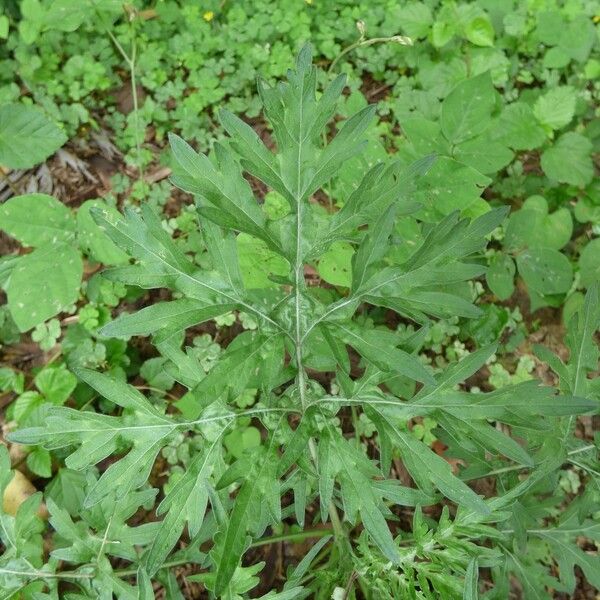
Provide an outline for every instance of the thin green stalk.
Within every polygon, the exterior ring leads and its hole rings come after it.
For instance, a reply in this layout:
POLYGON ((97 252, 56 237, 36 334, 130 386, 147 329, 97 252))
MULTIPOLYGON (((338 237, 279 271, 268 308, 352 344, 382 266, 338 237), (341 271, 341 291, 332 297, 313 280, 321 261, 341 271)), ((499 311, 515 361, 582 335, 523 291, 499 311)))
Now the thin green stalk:
POLYGON ((143 187, 143 193, 146 194, 146 184, 144 176, 144 170, 141 149, 141 145, 139 119, 139 111, 136 76, 136 65, 137 45, 135 37, 132 36, 132 54, 130 64, 130 81, 133 101, 134 121, 134 126, 136 150, 138 165, 138 178, 141 182, 143 187))
MULTIPOLYGON (((129 577, 133 576, 137 574, 138 570, 137 568, 128 568, 126 569, 120 569, 112 571, 114 575, 120 578, 129 577)), ((189 557, 185 559, 180 559, 176 560, 168 561, 163 564, 161 568, 170 568, 190 563, 189 557)))
POLYGON ((357 445, 360 449, 361 441, 361 436, 359 430, 359 417, 357 409, 355 405, 351 405, 351 412, 354 432, 357 445))
MULTIPOLYGON (((465 481, 476 479, 480 479, 505 473, 525 469, 530 469, 533 467, 523 464, 517 464, 493 470, 485 474, 470 478, 465 481)), ((580 448, 572 450, 567 453, 567 457, 582 453, 597 447, 593 444, 590 444, 580 448)))
MULTIPOLYGON (((283 534, 260 539, 252 543, 249 547, 253 548, 286 541, 289 542, 300 542, 307 539, 324 537, 331 534, 330 529, 324 528, 322 529, 309 530, 290 534, 283 534)), ((113 571, 113 574, 121 578, 137 575, 137 568, 128 568, 113 571)), ((170 568, 190 563, 189 557, 165 562, 162 568, 170 568)))
POLYGON ((96 561, 98 564, 103 553, 104 548, 108 540, 108 536, 112 523, 115 513, 113 512, 110 517, 107 524, 104 535, 102 539, 101 545, 96 557, 96 561))
POLYGON ((600 478, 600 471, 594 469, 590 467, 575 460, 569 459, 569 462, 573 465, 593 475, 598 478, 600 478))
POLYGON ((90 0, 96 11, 96 14, 102 27, 122 57, 126 64, 130 74, 130 84, 132 97, 134 118, 134 134, 136 147, 138 178, 142 183, 144 194, 146 189, 143 164, 141 152, 141 143, 139 121, 139 104, 137 90, 136 68, 137 44, 133 28, 130 24, 131 42, 131 55, 127 53, 122 45, 105 22, 98 10, 94 0, 90 0))
POLYGON ((397 43, 403 45, 410 46, 414 45, 412 39, 406 36, 398 35, 386 37, 365 38, 363 33, 358 41, 343 49, 339 55, 333 60, 326 72, 330 73, 338 62, 346 55, 352 51, 360 47, 364 47, 382 43, 397 43))
POLYGON ((322 529, 308 530, 291 534, 284 534, 260 539, 252 543, 250 547, 258 547, 275 543, 284 542, 299 542, 308 539, 324 537, 331 534, 331 530, 327 528, 322 529))

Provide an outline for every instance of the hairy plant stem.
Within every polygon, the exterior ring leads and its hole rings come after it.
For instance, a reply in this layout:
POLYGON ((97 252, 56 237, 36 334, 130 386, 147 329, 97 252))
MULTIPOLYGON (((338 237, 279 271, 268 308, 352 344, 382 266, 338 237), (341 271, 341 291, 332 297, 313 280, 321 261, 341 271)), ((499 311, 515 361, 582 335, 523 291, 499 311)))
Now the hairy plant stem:
POLYGON ((50 573, 35 569, 30 571, 9 569, 0 566, 0 574, 6 574, 19 576, 30 577, 33 579, 91 579, 95 576, 91 573, 82 573, 69 571, 54 573, 50 573))
MULTIPOLYGON (((295 274, 294 286, 295 300, 295 335, 294 339, 296 364, 298 372, 297 377, 297 385, 303 413, 307 408, 306 387, 306 373, 304 368, 302 348, 304 339, 302 330, 301 317, 301 290, 305 286, 304 265, 302 258, 302 196, 298 189, 296 211, 296 249, 294 270, 295 274)), ((335 541, 343 553, 348 550, 348 540, 336 507, 332 500, 329 504, 329 515, 333 526, 335 541)), ((314 466, 318 467, 318 456, 313 437, 309 441, 309 449, 314 466)), ((300 156, 298 156, 298 188, 300 187, 300 156)))

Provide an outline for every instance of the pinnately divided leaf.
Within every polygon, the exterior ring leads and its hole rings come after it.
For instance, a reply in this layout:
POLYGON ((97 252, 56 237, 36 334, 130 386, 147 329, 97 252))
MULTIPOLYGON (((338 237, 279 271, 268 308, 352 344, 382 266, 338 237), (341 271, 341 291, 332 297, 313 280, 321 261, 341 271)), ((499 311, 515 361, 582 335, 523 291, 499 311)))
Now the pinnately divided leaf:
MULTIPOLYGON (((598 556, 589 540, 599 541, 597 446, 575 422, 575 415, 594 415, 600 408, 597 335, 600 303, 588 252, 574 270, 565 252, 573 227, 569 210, 549 212, 547 200, 535 196, 502 234, 507 207, 491 208, 509 193, 518 198, 527 175, 511 164, 509 184, 489 202, 480 196, 492 173, 508 165, 515 150, 541 149, 542 167, 550 179, 578 185, 576 202, 594 202, 589 151, 594 128, 560 134, 552 145, 547 137, 574 119, 571 84, 541 95, 536 86, 527 86, 528 99, 499 115, 506 39, 519 38, 519 49, 554 47, 587 70, 598 67, 557 30, 555 11, 542 11, 538 24, 510 10, 491 18, 478 2, 468 4, 408 3, 389 15, 436 49, 472 44, 468 64, 436 57, 424 87, 405 99, 404 68, 395 101, 411 116, 403 130, 407 138, 388 161, 374 122, 377 108, 355 91, 345 92, 346 77, 319 74, 305 45, 283 83, 257 82, 266 122, 260 136, 244 119, 224 109, 218 116, 229 138, 215 143, 209 155, 193 149, 210 145, 170 135, 172 183, 193 197, 177 217, 162 220, 153 194, 118 211, 105 200, 88 203, 76 218, 57 200, 41 194, 14 197, 0 208, 8 234, 34 250, 1 262, 0 273, 14 325, 0 312, 0 340, 17 328, 54 341, 50 318, 86 297, 90 302, 55 327, 70 326, 57 349, 67 358, 55 371, 42 370, 31 381, 0 368, 0 393, 15 396, 8 441, 25 446, 27 466, 42 478, 61 468, 43 493, 50 516, 47 532, 38 514, 41 492, 11 512, 0 506, 0 585, 11 596, 146 599, 161 585, 165 597, 180 598, 178 565, 211 597, 233 600, 256 596, 263 546, 285 543, 286 584, 279 581, 284 569, 273 569, 265 600, 301 598, 475 599, 486 585, 486 597, 505 598, 521 590, 526 598, 547 598, 549 593, 574 593, 576 572, 598 587, 598 556), (536 353, 559 377, 558 390, 535 379, 537 365, 520 345, 518 366, 504 365, 503 352, 518 345, 531 321, 511 305, 493 305, 481 284, 491 252, 496 257, 486 277, 495 294, 507 299, 514 286, 515 264, 532 297, 556 304, 569 297, 565 360, 540 347, 536 353), (580 176, 565 176, 560 151, 576 145, 580 176), (104 259, 113 266, 84 279, 82 251, 88 264, 104 259), (125 342, 133 336, 150 336, 154 349, 125 342), (157 301, 141 308, 138 300, 151 288, 157 301), (132 522, 146 512, 153 516, 139 526, 132 522), (538 42, 520 40, 530 28, 538 42), (589 288, 584 299, 576 290, 583 281, 589 288), (542 228, 528 238, 528 222, 542 228), (56 262, 48 285, 48 261, 56 262), (510 255, 497 249, 504 239, 510 255), (53 559, 44 563, 46 543, 53 559)), ((199 26, 214 32, 239 18, 238 5, 205 12, 199 26)), ((0 489, 4 494, 14 479, 7 450, 0 446, 0 489)), ((367 38, 360 20, 360 41, 351 47, 408 43, 405 37, 367 38)), ((171 9, 159 6, 138 15, 158 27, 172 19, 171 9)), ((211 86, 206 65, 207 86, 185 98, 181 114, 211 86)), ((195 79, 187 57, 185 78, 195 79)), ((548 66, 543 78, 559 76, 548 66)), ((219 63, 219 79, 230 68, 219 63)), ((26 22, 32 6, 23 3, 26 22)))

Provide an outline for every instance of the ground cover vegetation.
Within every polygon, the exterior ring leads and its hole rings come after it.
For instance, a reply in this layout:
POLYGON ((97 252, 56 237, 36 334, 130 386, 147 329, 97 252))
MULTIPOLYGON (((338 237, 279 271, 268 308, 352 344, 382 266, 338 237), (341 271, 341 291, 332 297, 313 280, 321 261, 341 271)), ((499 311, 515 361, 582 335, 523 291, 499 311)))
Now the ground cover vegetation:
POLYGON ((600 586, 600 517, 598 331, 600 324, 600 189, 597 172, 600 137, 600 13, 595 2, 441 2, 261 0, 257 2, 0 0, 0 392, 3 443, 0 448, 0 599, 154 598, 489 599, 594 598, 600 586))

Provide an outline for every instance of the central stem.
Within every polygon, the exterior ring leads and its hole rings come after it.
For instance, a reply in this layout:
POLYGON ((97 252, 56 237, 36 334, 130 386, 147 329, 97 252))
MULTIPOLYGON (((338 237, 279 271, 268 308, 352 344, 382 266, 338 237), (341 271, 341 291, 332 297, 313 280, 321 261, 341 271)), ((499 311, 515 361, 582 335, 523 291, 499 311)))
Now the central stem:
MULTIPOLYGON (((302 233, 302 199, 298 193, 296 212, 297 217, 296 236, 296 250, 294 270, 295 274, 294 280, 295 290, 295 357, 298 371, 297 376, 297 383, 303 414, 307 407, 306 388, 306 374, 304 369, 302 348, 303 344, 303 334, 301 322, 301 293, 305 284, 301 237, 302 233)), ((341 545, 348 541, 335 505, 332 500, 329 505, 329 515, 333 528, 336 541, 341 545)), ((308 444, 313 463, 318 469, 318 453, 313 438, 310 438, 308 444)))
POLYGON ((305 285, 304 276, 304 270, 301 252, 301 236, 302 232, 301 219, 301 202, 299 198, 297 208, 296 250, 295 271, 295 345, 297 367, 298 371, 297 380, 302 409, 306 410, 306 381, 303 363, 303 358, 302 349, 303 341, 300 310, 301 310, 301 287, 305 285))

